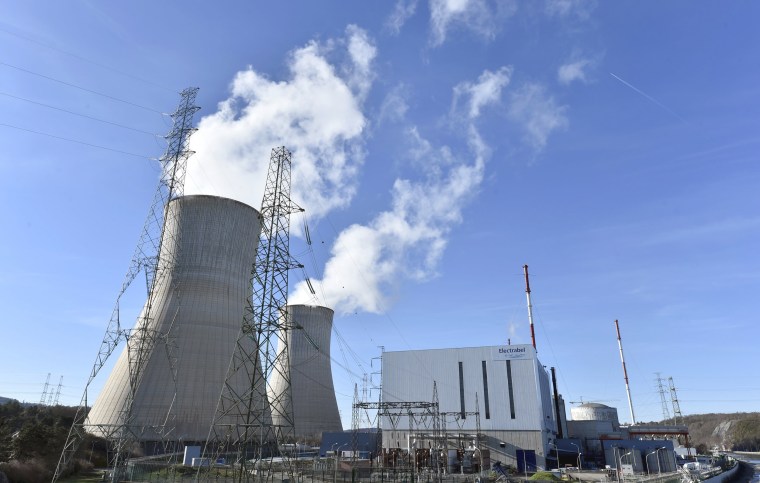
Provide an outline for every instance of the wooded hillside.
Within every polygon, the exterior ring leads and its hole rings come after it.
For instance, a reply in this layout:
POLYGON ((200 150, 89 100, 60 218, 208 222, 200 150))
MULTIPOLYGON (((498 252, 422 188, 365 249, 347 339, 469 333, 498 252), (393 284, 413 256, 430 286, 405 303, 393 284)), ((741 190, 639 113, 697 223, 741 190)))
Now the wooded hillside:
POLYGON ((684 422, 688 427, 692 446, 703 444, 709 449, 716 447, 722 450, 745 451, 760 451, 760 413, 756 412, 749 413, 715 413, 684 416, 684 422))

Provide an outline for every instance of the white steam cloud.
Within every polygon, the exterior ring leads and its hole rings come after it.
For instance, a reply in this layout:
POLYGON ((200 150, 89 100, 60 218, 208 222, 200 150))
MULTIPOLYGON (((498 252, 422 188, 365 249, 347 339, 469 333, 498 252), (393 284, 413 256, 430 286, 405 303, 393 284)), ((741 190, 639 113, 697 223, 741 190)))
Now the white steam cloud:
POLYGON ((376 54, 376 48, 363 30, 355 26, 348 26, 345 38, 320 43, 312 42, 292 52, 288 61, 290 79, 274 81, 250 68, 237 74, 232 82, 230 97, 219 104, 217 112, 202 118, 191 141, 191 148, 197 152, 189 161, 186 188, 186 194, 213 194, 232 198, 259 208, 262 198, 271 149, 285 145, 293 154, 291 197, 300 204, 308 207, 311 218, 319 218, 334 209, 348 205, 355 192, 357 172, 363 161, 363 134, 367 123, 362 111, 363 101, 374 79, 372 64, 376 54))
MULTIPOLYGON (((485 160, 489 152, 474 125, 483 108, 500 100, 501 92, 509 83, 512 68, 503 68, 496 72, 485 71, 475 83, 463 83, 455 87, 451 115, 465 123, 470 152, 465 160, 458 159, 447 146, 436 148, 421 136, 415 127, 408 128, 409 153, 427 167, 423 180, 417 182, 401 179, 395 181, 392 191, 392 206, 365 225, 354 224, 340 233, 331 251, 332 258, 326 264, 323 279, 313 284, 322 288, 323 302, 341 314, 360 310, 377 313, 383 312, 388 306, 388 295, 402 279, 423 280, 432 276, 447 244, 447 236, 453 227, 461 221, 463 205, 476 193, 483 179, 485 160)), ((289 298, 292 303, 307 303, 315 300, 303 281, 296 288, 289 298)))

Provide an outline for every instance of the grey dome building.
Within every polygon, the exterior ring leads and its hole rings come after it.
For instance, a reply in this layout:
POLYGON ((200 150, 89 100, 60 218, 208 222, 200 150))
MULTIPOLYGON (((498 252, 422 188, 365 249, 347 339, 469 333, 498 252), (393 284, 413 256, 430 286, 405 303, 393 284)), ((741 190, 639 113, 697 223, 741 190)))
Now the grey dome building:
MULTIPOLYGON (((145 359, 141 379, 136 382, 130 427, 140 441, 170 440, 182 442, 206 441, 240 329, 261 227, 258 212, 249 206, 233 200, 205 195, 192 195, 171 200, 167 211, 164 243, 160 249, 164 275, 159 275, 151 299, 146 302, 130 340, 120 356, 88 416, 84 426, 89 432, 108 437, 120 424, 120 414, 128 405, 130 381, 130 357, 132 364, 141 344, 145 359)), ((231 383, 243 389, 251 383, 242 376, 231 383)))
POLYGON ((279 374, 286 372, 287 361, 282 362, 277 358, 280 365, 274 373, 269 387, 270 401, 273 401, 272 416, 274 425, 284 424, 283 418, 277 414, 285 411, 285 402, 292 399, 295 436, 299 439, 319 439, 323 431, 331 432, 342 431, 342 427, 333 384, 330 360, 330 341, 334 311, 326 307, 305 305, 288 305, 287 310, 287 336, 290 362, 291 398, 287 398, 287 383, 279 374), (283 393, 285 397, 274 397, 283 393))
POLYGON ((618 409, 598 403, 588 402, 571 408, 571 416, 574 421, 609 421, 612 425, 612 429, 617 432, 620 428, 617 410, 618 409))

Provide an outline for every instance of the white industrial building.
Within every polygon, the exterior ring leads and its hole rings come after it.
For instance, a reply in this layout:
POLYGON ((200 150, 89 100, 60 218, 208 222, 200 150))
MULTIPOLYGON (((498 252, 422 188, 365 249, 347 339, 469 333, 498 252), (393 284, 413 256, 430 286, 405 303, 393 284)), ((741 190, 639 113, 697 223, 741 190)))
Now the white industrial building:
MULTIPOLYGON (((547 467, 547 456, 556 440, 557 425, 551 392, 549 375, 538 359, 536 351, 532 345, 505 345, 499 346, 384 352, 382 370, 382 402, 420 402, 433 400, 433 387, 435 382, 442 420, 446 433, 447 453, 459 448, 473 447, 473 441, 489 453, 491 462, 497 461, 520 468, 547 467)), ((434 429, 421 427, 428 423, 419 416, 403 416, 395 417, 387 415, 380 419, 383 431, 383 447, 407 449, 433 446, 432 441, 423 435, 434 429)))

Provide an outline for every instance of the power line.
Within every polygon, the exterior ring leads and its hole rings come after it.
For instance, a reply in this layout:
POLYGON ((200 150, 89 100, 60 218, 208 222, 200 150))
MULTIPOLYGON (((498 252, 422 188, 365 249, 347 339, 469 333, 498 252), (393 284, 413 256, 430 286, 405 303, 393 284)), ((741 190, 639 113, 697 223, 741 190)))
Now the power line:
POLYGON ((156 137, 161 137, 160 135, 146 131, 110 121, 79 113, 62 108, 25 98, 4 92, 0 92, 0 95, 9 97, 45 107, 67 113, 89 119, 119 127, 141 133, 147 134, 156 137))
POLYGON ((49 44, 24 36, 1 27, 0 26, 0 31, 35 44, 60 52, 78 59, 92 64, 102 68, 119 74, 154 86, 171 92, 176 93, 176 90, 164 86, 155 82, 115 68, 84 57, 78 54, 61 49, 49 44))
POLYGON ((87 92, 130 105, 159 114, 163 116, 170 115, 160 111, 129 101, 96 91, 71 83, 26 69, 0 61, 0 64, 26 73, 40 77, 87 92))
POLYGON ((151 159, 153 158, 143 155, 129 152, 107 147, 78 140, 72 139, 43 132, 4 123, 0 123, 0 126, 11 128, 36 134, 51 137, 57 139, 93 147, 140 158, 147 159, 151 159))

